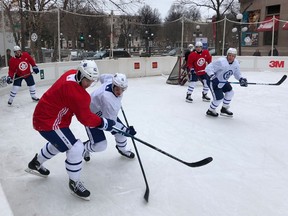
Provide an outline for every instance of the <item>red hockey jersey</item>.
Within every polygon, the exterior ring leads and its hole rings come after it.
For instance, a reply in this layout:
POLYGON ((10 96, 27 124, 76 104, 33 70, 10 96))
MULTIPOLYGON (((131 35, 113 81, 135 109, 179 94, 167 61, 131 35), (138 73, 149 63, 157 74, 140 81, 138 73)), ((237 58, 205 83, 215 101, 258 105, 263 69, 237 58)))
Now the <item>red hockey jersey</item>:
POLYGON ((31 74, 31 69, 30 64, 32 67, 36 65, 36 64, 32 57, 26 52, 22 52, 22 54, 19 58, 15 57, 11 57, 9 61, 9 66, 8 77, 9 75, 12 79, 14 76, 15 73, 18 77, 20 77, 24 76, 24 78, 31 74))
POLYGON ((94 114, 90 110, 90 104, 91 98, 87 91, 76 82, 75 77, 77 70, 69 70, 60 77, 44 94, 39 101, 34 111, 33 118, 33 126, 35 130, 40 131, 47 131, 56 130, 60 128, 66 128, 70 125, 73 115, 75 115, 79 122, 85 126, 92 127, 97 127, 101 125, 102 121, 100 117, 94 114))
POLYGON ((204 75, 205 73, 205 69, 207 64, 209 64, 212 60, 212 58, 208 50, 202 50, 202 52, 201 53, 197 53, 196 51, 191 52, 188 57, 187 66, 190 72, 191 68, 194 68, 196 74, 199 75, 204 75))

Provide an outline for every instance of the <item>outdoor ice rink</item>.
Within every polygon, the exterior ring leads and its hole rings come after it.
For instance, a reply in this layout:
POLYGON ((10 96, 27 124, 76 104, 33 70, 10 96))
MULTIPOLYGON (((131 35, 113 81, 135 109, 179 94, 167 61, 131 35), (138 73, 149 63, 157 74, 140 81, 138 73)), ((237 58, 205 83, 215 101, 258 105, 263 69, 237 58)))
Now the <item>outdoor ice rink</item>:
MULTIPOLYGON (((187 162, 192 162, 211 156, 214 160, 208 165, 197 168, 191 168, 136 141, 150 189, 149 203, 144 202, 145 184, 137 158, 130 160, 122 157, 116 150, 113 136, 107 132, 108 147, 106 151, 93 154, 89 163, 84 163, 82 171, 82 180, 91 193, 91 201, 85 201, 71 195, 68 186, 68 176, 65 169, 65 154, 60 154, 44 164, 51 172, 47 179, 28 174, 24 171, 28 163, 46 142, 32 127, 32 115, 36 103, 32 102, 28 90, 21 90, 16 97, 12 107, 7 106, 8 94, 0 97, 1 133, 0 156, 0 182, 14 216, 103 216, 199 216, 286 216, 288 211, 288 121, 288 79, 281 86, 251 85, 246 88, 233 84, 235 93, 230 109, 235 114, 233 118, 222 117, 214 118, 205 115, 210 104, 201 100, 202 87, 199 82, 193 94, 194 102, 190 104, 185 102, 187 86, 178 86, 168 85, 164 76, 142 78, 131 78, 123 99, 123 107, 130 125, 134 126, 137 132, 137 137, 187 162)), ((285 73, 275 72, 241 72, 250 82, 273 83, 278 81, 285 73)), ((85 141, 87 136, 83 126, 74 117, 71 128, 79 139, 85 141)), ((47 90, 48 86, 38 86, 37 91, 39 97, 47 90)), ((128 144, 134 149, 130 139, 128 144)), ((124 121, 121 112, 118 116, 124 121)))

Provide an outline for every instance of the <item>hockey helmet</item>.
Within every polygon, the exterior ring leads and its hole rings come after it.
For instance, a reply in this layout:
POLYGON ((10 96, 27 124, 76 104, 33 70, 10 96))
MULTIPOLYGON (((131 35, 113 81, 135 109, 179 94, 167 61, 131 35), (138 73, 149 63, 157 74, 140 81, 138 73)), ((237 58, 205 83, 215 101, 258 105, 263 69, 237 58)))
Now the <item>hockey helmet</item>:
POLYGON ((21 51, 21 48, 20 47, 16 45, 16 46, 13 47, 13 51, 16 52, 17 51, 21 51))
POLYGON ((195 47, 203 47, 203 45, 201 41, 197 41, 199 42, 196 42, 195 47))
POLYGON ((227 51, 227 55, 230 54, 232 54, 236 56, 237 54, 237 49, 235 48, 229 48, 227 51))
POLYGON ((126 90, 128 86, 128 82, 127 78, 125 74, 117 73, 113 76, 112 84, 113 82, 113 85, 117 86, 123 89, 124 90, 126 90))
POLYGON ((189 49, 193 49, 194 47, 194 45, 193 44, 189 44, 188 47, 189 49))
POLYGON ((92 60, 84 60, 82 61, 81 61, 78 67, 77 78, 78 82, 80 82, 84 77, 88 79, 89 80, 94 81, 98 81, 100 76, 98 68, 96 62, 92 60))

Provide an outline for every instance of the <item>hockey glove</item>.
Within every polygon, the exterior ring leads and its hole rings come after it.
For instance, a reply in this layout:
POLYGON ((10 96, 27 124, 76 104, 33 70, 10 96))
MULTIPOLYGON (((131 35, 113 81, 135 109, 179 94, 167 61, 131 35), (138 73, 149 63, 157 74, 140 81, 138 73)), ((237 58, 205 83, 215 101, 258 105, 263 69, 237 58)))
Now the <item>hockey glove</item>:
POLYGON ((13 83, 13 81, 11 77, 9 76, 7 76, 6 80, 7 84, 9 84, 13 83))
POLYGON ((135 130, 133 126, 128 126, 130 127, 126 128, 126 133, 127 133, 133 136, 136 135, 137 132, 135 130))
POLYGON ((192 77, 194 77, 191 75, 195 74, 195 72, 194 68, 191 68, 191 69, 188 74, 189 81, 191 82, 192 81, 192 77))
POLYGON ((115 121, 110 119, 102 118, 102 122, 100 126, 98 128, 101 130, 110 131, 112 130, 114 125, 115 125, 115 121))
POLYGON ((38 65, 37 67, 36 65, 32 67, 34 73, 37 74, 39 73, 39 70, 38 65))
POLYGON ((130 136, 134 136, 137 132, 135 130, 133 126, 129 126, 128 129, 126 126, 119 122, 116 122, 115 127, 115 128, 119 129, 117 130, 115 129, 114 128, 111 132, 113 136, 114 135, 117 133, 123 134, 124 136, 128 136, 128 135, 126 135, 122 133, 120 132, 122 131, 129 134, 129 135, 130 138, 130 136), (120 130, 121 131, 117 131, 119 130, 120 130))
POLYGON ((246 78, 240 78, 239 80, 240 86, 245 87, 249 86, 248 85, 248 82, 246 78))
POLYGON ((216 88, 218 86, 219 82, 219 81, 215 74, 214 74, 210 76, 210 81, 212 82, 213 86, 213 88, 216 88))

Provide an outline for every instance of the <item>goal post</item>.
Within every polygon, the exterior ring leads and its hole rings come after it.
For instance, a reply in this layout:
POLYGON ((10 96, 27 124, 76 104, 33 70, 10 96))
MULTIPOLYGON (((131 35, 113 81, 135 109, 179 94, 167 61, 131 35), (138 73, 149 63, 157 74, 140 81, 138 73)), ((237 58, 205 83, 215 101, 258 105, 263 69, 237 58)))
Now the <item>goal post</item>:
POLYGON ((166 82, 167 84, 178 85, 184 85, 187 81, 187 71, 184 69, 182 69, 182 58, 184 57, 178 56, 177 60, 166 82))

